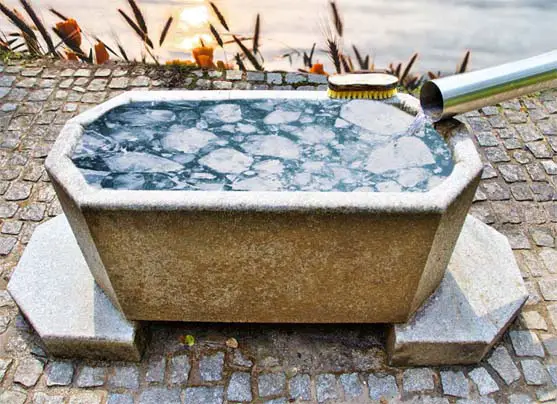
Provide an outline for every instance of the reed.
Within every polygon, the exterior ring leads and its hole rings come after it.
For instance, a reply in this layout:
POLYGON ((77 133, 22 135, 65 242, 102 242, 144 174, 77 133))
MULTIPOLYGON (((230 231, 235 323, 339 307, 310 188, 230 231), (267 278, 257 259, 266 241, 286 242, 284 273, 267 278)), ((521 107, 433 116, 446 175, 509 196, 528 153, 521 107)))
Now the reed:
POLYGON ((148 30, 147 25, 145 21, 145 19, 140 9, 135 0, 128 0, 128 2, 130 6, 135 17, 137 23, 142 32, 146 35, 148 34, 148 30))
POLYGON ((209 24, 209 27, 212 34, 219 46, 222 48, 224 47, 224 43, 221 36, 219 34, 215 27, 211 24, 209 24))
POLYGON ((257 54, 259 50, 259 46, 260 26, 260 14, 258 13, 256 17, 256 21, 254 30, 253 41, 253 54, 257 54))
POLYGON ((332 19, 337 33, 341 38, 343 35, 343 21, 340 15, 339 10, 337 6, 335 1, 334 0, 330 2, 330 4, 332 19))
POLYGON ((162 46, 166 38, 170 28, 173 22, 173 18, 171 15, 167 21, 161 33, 159 41, 159 46, 162 46))
POLYGON ((153 44, 151 40, 145 32, 141 30, 141 29, 126 13, 121 9, 117 9, 120 14, 128 24, 133 30, 141 39, 148 47, 153 48, 153 44))
POLYGON ((471 54, 470 50, 467 50, 463 58, 459 64, 456 71, 456 74, 461 74, 466 72, 470 59, 471 54))
POLYGON ((230 32, 230 30, 226 21, 226 20, 223 15, 215 4, 216 3, 210 2, 209 3, 221 25, 225 28, 226 31, 230 32))
POLYGON ((20 14, 16 12, 11 10, 0 1, 0 11, 21 31, 21 35, 25 43, 27 49, 30 54, 34 56, 39 56, 43 54, 37 38, 33 30, 23 19, 20 14))
POLYGON ((305 67, 311 68, 313 65, 313 58, 315 50, 316 44, 317 43, 313 43, 312 47, 309 54, 304 51, 303 54, 303 62, 305 67))
POLYGON ((403 83, 410 74, 412 68, 418 57, 418 53, 414 53, 411 57, 402 73, 399 77, 400 82, 403 83))
POLYGON ((48 47, 49 51, 52 55, 56 55, 56 53, 52 39, 48 33, 48 32, 41 20, 35 12, 27 0, 20 0, 20 2, 27 13, 39 31, 48 47))
POLYGON ((57 16, 59 18, 64 21, 70 19, 64 15, 53 8, 50 8, 49 11, 53 14, 57 16))
POLYGON ((233 34, 233 38, 236 43, 240 48, 245 56, 250 62, 255 69, 259 71, 263 71, 264 69, 263 68, 253 53, 234 35, 233 34))

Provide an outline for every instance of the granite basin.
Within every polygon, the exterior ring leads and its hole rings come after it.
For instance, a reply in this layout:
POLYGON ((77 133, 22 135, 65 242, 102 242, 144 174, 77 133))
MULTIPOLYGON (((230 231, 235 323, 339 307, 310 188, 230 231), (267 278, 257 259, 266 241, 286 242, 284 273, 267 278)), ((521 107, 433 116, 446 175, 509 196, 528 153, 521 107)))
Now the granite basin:
MULTIPOLYGON (((138 190, 97 188, 88 183, 71 158, 86 127, 117 107, 134 102, 175 102, 208 100, 225 103, 231 100, 328 100, 323 92, 242 91, 127 92, 81 114, 66 124, 47 159, 46 167, 65 213, 93 277, 116 307, 130 320, 290 323, 404 323, 440 285, 479 181, 482 165, 465 125, 454 120, 435 127, 451 151, 454 165, 450 174, 437 185, 422 192, 329 192, 256 190, 237 192, 218 190, 138 190)), ((389 102, 412 116, 419 113, 419 103, 413 97, 401 95, 389 102)))

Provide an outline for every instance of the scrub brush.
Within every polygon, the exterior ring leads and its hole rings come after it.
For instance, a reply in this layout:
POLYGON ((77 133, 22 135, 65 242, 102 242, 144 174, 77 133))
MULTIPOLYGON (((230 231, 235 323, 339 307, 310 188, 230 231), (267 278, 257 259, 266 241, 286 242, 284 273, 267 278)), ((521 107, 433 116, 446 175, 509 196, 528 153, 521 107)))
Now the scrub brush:
POLYGON ((371 73, 352 73, 348 74, 332 75, 328 77, 328 93, 329 97, 339 99, 377 99, 375 100, 390 98, 397 94, 398 77, 392 75, 383 73, 371 73))

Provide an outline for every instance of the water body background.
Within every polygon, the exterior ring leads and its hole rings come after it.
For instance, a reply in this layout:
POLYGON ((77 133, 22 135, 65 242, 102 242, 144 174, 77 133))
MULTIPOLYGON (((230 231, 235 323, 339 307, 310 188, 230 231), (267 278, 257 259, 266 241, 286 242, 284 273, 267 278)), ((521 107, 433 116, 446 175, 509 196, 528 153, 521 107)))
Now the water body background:
MULTIPOLYGON (((475 69, 534 55, 557 48, 557 1, 548 0, 339 0, 338 4, 344 17, 345 29, 345 48, 354 44, 375 56, 376 64, 381 67, 392 61, 405 61, 415 51, 421 52, 417 68, 421 71, 434 70, 452 71, 466 49, 472 50, 471 68, 475 69)), ((292 67, 286 59, 276 58, 292 49, 310 49, 314 41, 320 49, 324 47, 321 25, 328 14, 327 0, 276 0, 272 1, 240 0, 215 0, 228 20, 231 29, 234 33, 250 35, 258 11, 262 16, 262 45, 266 68, 292 70, 302 66, 301 58, 295 59, 292 67)), ((175 16, 176 21, 168 41, 158 53, 163 59, 176 58, 188 58, 198 35, 208 34, 207 18, 213 19, 205 2, 201 0, 138 0, 146 16, 154 41, 169 15, 175 16)), ((51 24, 57 20, 46 10, 51 6, 76 19, 87 33, 98 35, 110 45, 115 32, 126 48, 138 54, 138 39, 117 12, 118 6, 128 10, 126 0, 34 0, 33 4, 40 10, 45 20, 51 24)), ((317 53, 315 60, 329 62, 325 53, 317 53)), ((0 27, 5 30, 9 25, 2 16, 0 27)), ((4 0, 10 6, 19 5, 17 0, 4 0)), ((237 47, 230 45, 229 58, 237 47)))

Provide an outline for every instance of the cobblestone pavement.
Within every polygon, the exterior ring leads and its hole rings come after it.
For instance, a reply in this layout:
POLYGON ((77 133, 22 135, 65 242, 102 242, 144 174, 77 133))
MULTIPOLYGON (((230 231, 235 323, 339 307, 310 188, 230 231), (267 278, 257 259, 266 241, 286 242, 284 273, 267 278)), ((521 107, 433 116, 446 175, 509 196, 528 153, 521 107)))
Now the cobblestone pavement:
POLYGON ((557 402, 557 251, 555 247, 557 218, 557 91, 513 101, 465 115, 476 134, 477 145, 485 161, 485 172, 471 212, 509 237, 531 294, 523 313, 503 339, 481 364, 465 367, 397 369, 387 366, 384 349, 385 330, 377 326, 297 326, 153 324, 151 342, 141 364, 80 361, 62 361, 47 357, 6 291, 6 284, 34 229, 41 222, 62 213, 43 167, 45 157, 63 125, 70 117, 125 90, 178 86, 206 89, 305 89, 324 86, 322 77, 279 73, 193 72, 179 76, 173 71, 164 72, 142 66, 115 66, 91 68, 35 62, 0 67, 0 272, 0 403, 111 403, 199 403, 252 401, 274 403, 302 400, 314 402, 370 402, 387 393, 396 397, 392 402, 433 403, 504 403, 557 402), (193 334, 197 342, 191 348, 180 343, 180 335, 193 334), (239 348, 228 348, 226 340, 233 337, 239 342, 239 348))

